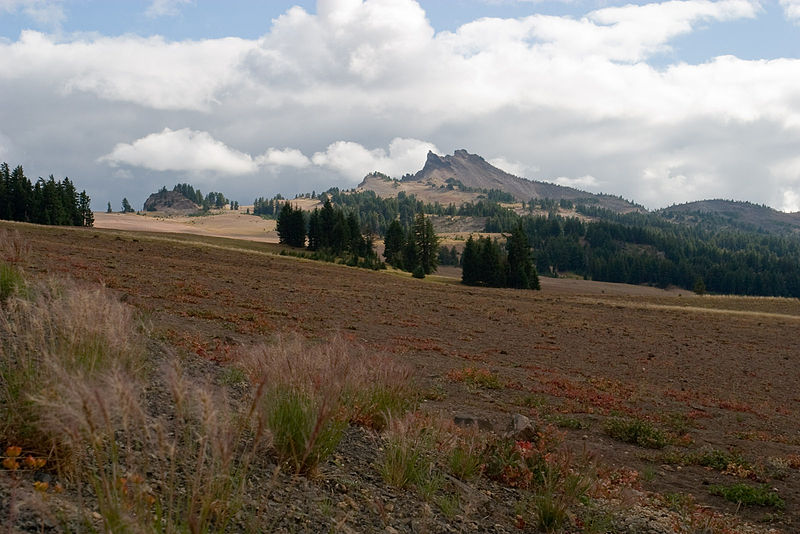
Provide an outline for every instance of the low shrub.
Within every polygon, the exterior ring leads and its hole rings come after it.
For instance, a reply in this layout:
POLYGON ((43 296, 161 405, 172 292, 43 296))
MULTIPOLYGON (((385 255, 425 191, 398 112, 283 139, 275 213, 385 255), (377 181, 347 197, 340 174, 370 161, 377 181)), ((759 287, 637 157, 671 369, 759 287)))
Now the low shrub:
POLYGON ((659 449, 665 447, 669 441, 667 434, 663 430, 659 429, 649 422, 641 419, 625 419, 611 418, 606 424, 604 429, 606 433, 614 439, 648 448, 659 449))
POLYGON ((785 503, 776 492, 770 490, 767 485, 755 486, 743 483, 728 485, 713 485, 708 487, 711 494, 720 496, 729 501, 738 504, 736 505, 770 507, 781 510, 785 508, 785 503))

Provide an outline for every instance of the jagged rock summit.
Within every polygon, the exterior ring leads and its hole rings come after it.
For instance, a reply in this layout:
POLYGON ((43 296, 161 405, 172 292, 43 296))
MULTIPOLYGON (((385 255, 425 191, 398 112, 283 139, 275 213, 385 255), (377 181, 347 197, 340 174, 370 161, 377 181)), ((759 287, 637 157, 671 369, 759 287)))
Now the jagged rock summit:
POLYGON ((370 189, 382 196, 394 196, 400 191, 415 194, 419 197, 446 203, 449 201, 446 197, 440 198, 442 190, 453 189, 472 192, 476 194, 494 189, 510 194, 519 201, 527 202, 531 200, 544 198, 557 200, 561 199, 596 204, 618 212, 641 211, 640 207, 620 198, 607 195, 599 195, 551 183, 531 180, 515 176, 492 165, 482 157, 460 148, 451 155, 441 156, 429 151, 424 167, 415 174, 406 176, 398 182, 378 174, 368 175, 360 185, 359 189, 370 189))

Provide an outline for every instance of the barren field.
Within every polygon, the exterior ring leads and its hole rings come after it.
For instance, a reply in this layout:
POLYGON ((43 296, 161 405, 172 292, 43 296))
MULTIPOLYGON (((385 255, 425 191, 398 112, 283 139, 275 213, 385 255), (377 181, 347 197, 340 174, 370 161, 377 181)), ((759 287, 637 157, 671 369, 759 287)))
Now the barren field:
MULTIPOLYGON (((800 531, 800 394, 796 386, 800 381, 800 301, 786 299, 697 296, 683 292, 579 281, 542 279, 542 292, 464 287, 445 277, 419 281, 390 272, 374 272, 278 256, 276 245, 213 238, 103 230, 102 226, 130 221, 129 229, 165 232, 192 221, 152 221, 140 216, 98 216, 96 229, 46 228, 20 224, 0 226, 18 229, 33 249, 28 271, 102 283, 146 315, 159 337, 210 362, 223 363, 232 348, 292 331, 312 340, 325 340, 338 332, 411 365, 426 397, 425 408, 452 415, 464 412, 487 421, 501 432, 513 412, 562 427, 569 445, 592 452, 604 464, 636 470, 638 483, 630 502, 652 492, 675 499, 691 495, 700 505, 789 533, 800 531), (708 492, 710 484, 765 483, 785 500, 785 512, 752 505, 740 507, 708 492), (672 436, 667 447, 654 450, 612 439, 606 425, 614 418, 631 418, 651 423, 672 436), (459 378, 468 370, 482 370, 499 379, 500 388, 481 388, 459 378), (716 468, 690 460, 703 451, 725 452, 738 460, 716 468)), ((220 228, 204 228, 211 236, 220 228)))
POLYGON ((244 214, 244 207, 238 211, 231 211, 223 210, 215 214, 203 216, 168 216, 113 213, 95 212, 94 228, 109 229, 148 232, 176 233, 200 235, 216 237, 227 237, 255 241, 277 243, 278 239, 274 220, 266 220, 256 216, 244 214))

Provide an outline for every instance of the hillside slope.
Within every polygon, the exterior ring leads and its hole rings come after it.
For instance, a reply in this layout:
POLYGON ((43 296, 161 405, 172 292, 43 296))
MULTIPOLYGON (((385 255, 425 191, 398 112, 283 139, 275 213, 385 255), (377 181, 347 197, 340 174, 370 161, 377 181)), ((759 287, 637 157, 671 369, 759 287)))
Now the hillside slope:
POLYGON ((800 233, 800 212, 789 213, 778 211, 770 207, 746 202, 717 199, 710 199, 671 206, 655 212, 669 220, 692 224, 712 224, 722 227, 726 226, 745 229, 763 231, 773 233, 800 233))

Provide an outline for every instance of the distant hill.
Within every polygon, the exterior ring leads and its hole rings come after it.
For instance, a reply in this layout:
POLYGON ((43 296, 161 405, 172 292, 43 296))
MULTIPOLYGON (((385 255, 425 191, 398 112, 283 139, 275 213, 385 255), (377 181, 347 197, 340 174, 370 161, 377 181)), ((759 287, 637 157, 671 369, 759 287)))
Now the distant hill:
POLYGON ((675 205, 653 212, 671 221, 690 224, 697 224, 707 226, 736 228, 746 230, 785 234, 795 234, 800 233, 800 212, 791 213, 781 212, 767 206, 747 202, 713 199, 675 205))
POLYGON ((373 190, 380 196, 396 196, 398 192, 403 191, 429 202, 437 201, 441 203, 460 203, 477 199, 480 195, 492 190, 501 191, 510 195, 518 201, 528 202, 532 199, 540 199, 567 200, 597 205, 617 212, 644 211, 641 207, 620 198, 607 195, 599 195, 564 186, 517 177, 492 165, 479 155, 471 154, 464 150, 456 150, 453 155, 442 156, 429 152, 424 167, 414 175, 408 175, 397 181, 378 174, 368 175, 359 186, 359 190, 373 190))
POLYGON ((199 205, 186 197, 181 192, 175 191, 170 191, 164 188, 159 191, 150 195, 144 204, 144 211, 172 212, 179 213, 196 211, 200 209, 199 205))

